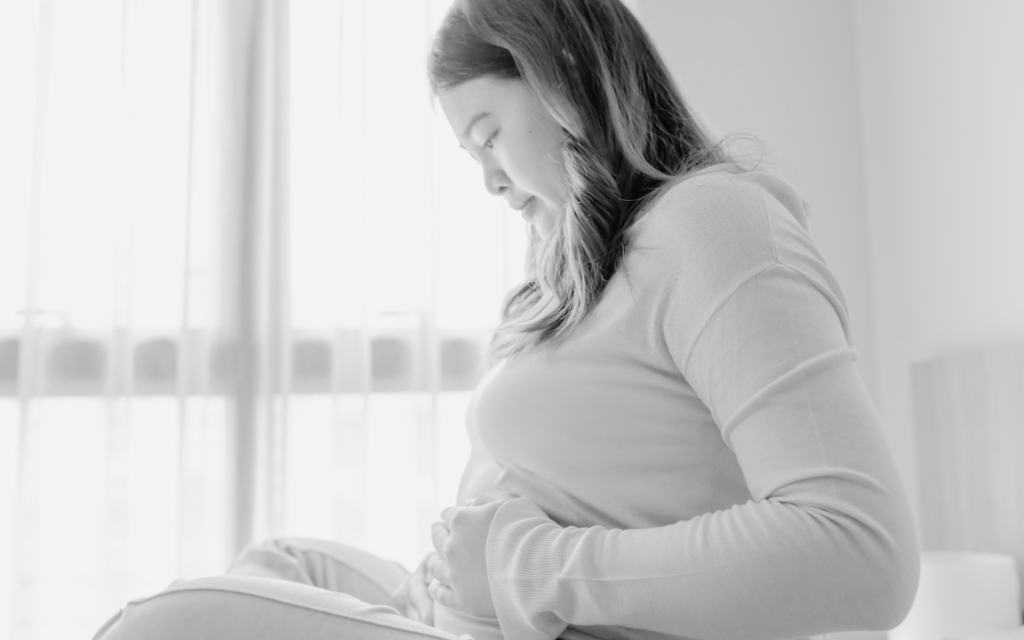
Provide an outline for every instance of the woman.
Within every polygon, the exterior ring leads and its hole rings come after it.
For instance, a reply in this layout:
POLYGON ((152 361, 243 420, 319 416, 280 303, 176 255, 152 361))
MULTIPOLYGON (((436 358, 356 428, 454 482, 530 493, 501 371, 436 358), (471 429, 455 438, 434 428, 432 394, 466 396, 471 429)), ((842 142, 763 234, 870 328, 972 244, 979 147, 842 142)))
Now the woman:
POLYGON ((642 28, 618 0, 465 0, 453 6, 436 36, 428 65, 432 87, 460 145, 480 164, 487 190, 523 212, 531 235, 528 281, 510 293, 492 349, 499 361, 476 390, 468 415, 472 454, 453 506, 432 529, 435 548, 414 572, 333 542, 276 539, 247 548, 225 577, 177 582, 162 594, 133 603, 96 636, 102 638, 271 637, 490 638, 791 638, 840 630, 893 628, 908 612, 918 581, 918 549, 909 509, 875 411, 854 366, 849 319, 841 290, 809 236, 803 202, 788 185, 761 172, 741 169, 694 121, 642 28))

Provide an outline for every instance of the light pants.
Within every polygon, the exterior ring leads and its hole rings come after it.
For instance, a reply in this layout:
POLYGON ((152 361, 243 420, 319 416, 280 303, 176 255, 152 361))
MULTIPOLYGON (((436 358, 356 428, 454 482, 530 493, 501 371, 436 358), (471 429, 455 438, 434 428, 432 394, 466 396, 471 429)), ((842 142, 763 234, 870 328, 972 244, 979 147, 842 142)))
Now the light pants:
POLYGON ((93 640, 455 640, 457 636, 402 617, 390 595, 408 573, 403 566, 343 544, 321 540, 283 537, 248 546, 233 562, 226 575, 174 581, 161 593, 131 601, 96 633, 93 640))

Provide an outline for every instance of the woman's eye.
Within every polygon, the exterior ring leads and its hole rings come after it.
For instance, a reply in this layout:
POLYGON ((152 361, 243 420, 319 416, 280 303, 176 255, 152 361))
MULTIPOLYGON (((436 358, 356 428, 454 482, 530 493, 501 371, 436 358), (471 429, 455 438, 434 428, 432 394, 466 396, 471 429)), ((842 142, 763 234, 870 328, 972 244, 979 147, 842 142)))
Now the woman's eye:
POLYGON ((497 135, 497 132, 496 132, 486 139, 482 145, 483 148, 488 149, 493 149, 493 141, 497 135))

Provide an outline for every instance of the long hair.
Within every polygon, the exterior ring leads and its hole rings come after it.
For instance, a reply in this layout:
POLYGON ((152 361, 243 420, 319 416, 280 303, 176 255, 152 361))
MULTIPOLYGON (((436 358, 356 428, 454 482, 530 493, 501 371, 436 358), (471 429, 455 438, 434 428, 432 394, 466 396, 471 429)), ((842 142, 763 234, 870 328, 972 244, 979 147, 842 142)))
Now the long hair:
POLYGON ((619 0, 456 0, 435 34, 427 66, 432 93, 484 76, 525 81, 565 133, 563 153, 568 178, 569 196, 565 211, 548 241, 531 238, 525 282, 510 291, 503 302, 502 319, 489 348, 492 359, 506 357, 544 343, 557 344, 570 335, 596 304, 628 248, 628 230, 642 208, 667 184, 704 167, 732 161, 720 143, 715 144, 689 111, 666 67, 642 26, 619 0))

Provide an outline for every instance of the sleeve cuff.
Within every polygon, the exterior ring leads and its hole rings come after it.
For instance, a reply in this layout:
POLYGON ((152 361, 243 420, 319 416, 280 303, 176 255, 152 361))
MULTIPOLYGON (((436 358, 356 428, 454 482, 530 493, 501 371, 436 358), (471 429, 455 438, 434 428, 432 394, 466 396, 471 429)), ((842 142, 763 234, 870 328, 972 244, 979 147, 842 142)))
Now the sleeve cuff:
POLYGON ((560 593, 559 575, 562 568, 562 558, 566 531, 551 520, 533 503, 522 497, 505 502, 496 512, 488 532, 485 551, 488 578, 499 623, 504 637, 519 640, 554 640, 568 626, 556 613, 564 595, 560 593))

